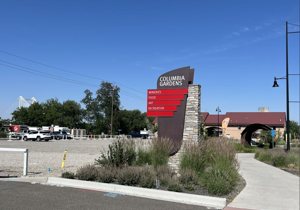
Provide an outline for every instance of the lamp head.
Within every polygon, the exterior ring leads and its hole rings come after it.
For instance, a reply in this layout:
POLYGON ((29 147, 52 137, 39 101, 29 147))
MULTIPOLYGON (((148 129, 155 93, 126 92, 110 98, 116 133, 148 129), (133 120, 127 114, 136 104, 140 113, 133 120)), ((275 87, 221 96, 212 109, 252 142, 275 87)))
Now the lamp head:
POLYGON ((274 81, 273 87, 279 87, 279 86, 277 82, 276 78, 275 76, 274 81))

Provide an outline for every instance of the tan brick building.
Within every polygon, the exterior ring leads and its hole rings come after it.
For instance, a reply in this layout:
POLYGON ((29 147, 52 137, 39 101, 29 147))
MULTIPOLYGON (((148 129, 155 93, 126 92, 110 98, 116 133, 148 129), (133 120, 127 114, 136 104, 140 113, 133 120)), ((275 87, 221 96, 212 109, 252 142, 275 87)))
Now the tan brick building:
POLYGON ((207 129, 208 135, 211 136, 215 133, 225 136, 229 138, 238 139, 244 138, 249 141, 249 138, 255 136, 255 132, 261 129, 265 130, 269 130, 276 129, 276 134, 280 133, 282 138, 285 128, 286 124, 285 116, 285 112, 228 112, 224 115, 220 114, 218 122, 218 114, 210 114, 207 112, 201 112, 202 120, 205 124, 205 129, 207 129), (224 118, 229 118, 228 126, 224 134, 223 132, 222 127, 222 122, 224 118))

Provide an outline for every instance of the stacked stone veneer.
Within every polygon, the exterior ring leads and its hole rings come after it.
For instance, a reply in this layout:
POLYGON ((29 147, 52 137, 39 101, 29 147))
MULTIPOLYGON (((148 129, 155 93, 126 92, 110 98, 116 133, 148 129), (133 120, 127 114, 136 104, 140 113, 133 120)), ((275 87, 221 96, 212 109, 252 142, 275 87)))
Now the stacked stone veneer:
POLYGON ((201 118, 200 114, 201 102, 201 86, 199 85, 191 84, 188 88, 188 95, 186 107, 185 118, 184 126, 183 137, 182 145, 179 151, 174 155, 169 158, 169 162, 168 164, 177 172, 178 172, 180 159, 181 154, 183 150, 183 146, 187 143, 199 143, 200 141, 200 134, 201 118))

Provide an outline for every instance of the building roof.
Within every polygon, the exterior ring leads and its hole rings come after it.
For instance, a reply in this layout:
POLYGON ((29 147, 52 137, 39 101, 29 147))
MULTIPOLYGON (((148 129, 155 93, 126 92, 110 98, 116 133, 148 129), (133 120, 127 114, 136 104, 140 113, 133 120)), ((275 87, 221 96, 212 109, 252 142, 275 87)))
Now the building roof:
POLYGON ((203 115, 203 122, 205 122, 205 125, 210 126, 221 124, 223 119, 228 118, 226 117, 230 118, 229 125, 230 126, 246 126, 251 124, 258 123, 271 126, 280 126, 284 127, 285 125, 285 112, 228 112, 224 115, 219 115, 219 124, 218 121, 218 116, 217 114, 211 115, 204 112, 200 114, 203 115))

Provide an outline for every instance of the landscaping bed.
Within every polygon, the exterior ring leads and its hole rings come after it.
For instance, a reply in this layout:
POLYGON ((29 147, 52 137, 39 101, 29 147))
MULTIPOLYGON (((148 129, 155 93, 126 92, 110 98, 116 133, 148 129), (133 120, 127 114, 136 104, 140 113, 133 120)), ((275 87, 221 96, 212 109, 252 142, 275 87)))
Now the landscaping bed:
POLYGON ((291 150, 287 152, 283 148, 275 147, 277 148, 267 150, 261 149, 257 150, 255 153, 255 157, 256 159, 265 163, 281 169, 287 172, 297 176, 300 177, 300 172, 299 168, 300 162, 300 149, 296 148, 291 148, 291 150))
POLYGON ((244 189, 246 182, 238 173, 239 164, 235 158, 235 150, 228 140, 219 138, 204 140, 201 144, 194 144, 184 145, 181 154, 179 171, 172 170, 168 165, 169 153, 173 148, 172 143, 167 139, 155 139, 148 145, 139 146, 132 141, 117 141, 109 145, 108 151, 102 151, 100 157, 96 159, 94 165, 88 164, 78 169, 76 173, 64 172, 62 178, 73 178, 81 180, 109 183, 148 188, 152 189, 173 191, 199 195, 219 197, 226 198, 229 203, 244 189))

